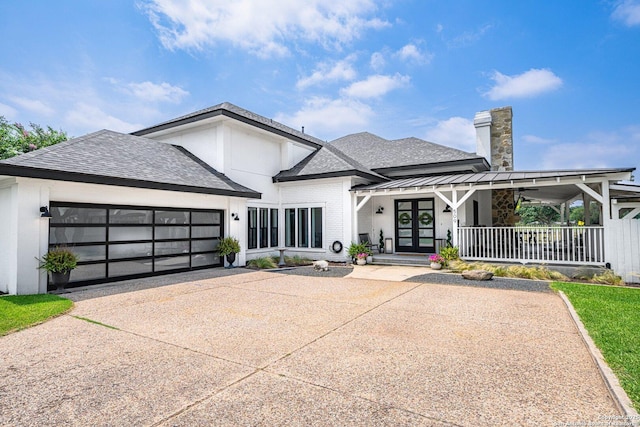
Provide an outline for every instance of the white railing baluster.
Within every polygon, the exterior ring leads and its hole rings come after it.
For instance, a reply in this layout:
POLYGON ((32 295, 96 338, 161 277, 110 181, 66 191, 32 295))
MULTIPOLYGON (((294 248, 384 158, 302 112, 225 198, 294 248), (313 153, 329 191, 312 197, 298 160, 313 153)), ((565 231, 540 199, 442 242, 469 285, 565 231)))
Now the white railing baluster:
POLYGON ((515 261, 525 263, 540 263, 600 265, 604 265, 604 230, 602 226, 549 226, 519 227, 459 227, 458 233, 459 253, 462 258, 472 260, 499 261, 515 261))

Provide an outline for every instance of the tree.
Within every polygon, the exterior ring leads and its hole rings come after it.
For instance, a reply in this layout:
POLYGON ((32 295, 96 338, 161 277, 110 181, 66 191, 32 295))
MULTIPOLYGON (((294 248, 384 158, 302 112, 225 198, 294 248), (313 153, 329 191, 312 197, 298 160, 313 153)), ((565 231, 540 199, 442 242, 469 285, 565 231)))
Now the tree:
POLYGON ((520 223, 524 225, 536 223, 542 225, 548 225, 560 220, 560 216, 559 213, 549 206, 520 206, 517 213, 520 217, 520 223))
MULTIPOLYGON (((584 210, 584 206, 581 205, 577 206, 572 206, 570 209, 570 218, 571 222, 576 223, 579 221, 585 221, 584 210)), ((598 224, 599 222, 600 209, 599 204, 595 202, 591 202, 590 206, 590 210, 591 224, 598 224)))
POLYGON ((9 123, 4 116, 0 116, 0 159, 6 159, 17 155, 62 142, 68 139, 66 132, 62 131, 56 131, 48 125, 46 129, 34 123, 30 123, 30 129, 28 130, 22 125, 18 123, 9 123))

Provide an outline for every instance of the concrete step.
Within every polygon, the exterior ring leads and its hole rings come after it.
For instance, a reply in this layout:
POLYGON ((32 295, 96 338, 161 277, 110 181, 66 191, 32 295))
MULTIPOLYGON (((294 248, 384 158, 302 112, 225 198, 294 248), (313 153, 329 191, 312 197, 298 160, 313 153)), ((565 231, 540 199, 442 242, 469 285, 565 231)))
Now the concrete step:
POLYGON ((431 264, 428 258, 430 254, 401 254, 403 255, 395 254, 374 254, 372 264, 385 265, 400 265, 427 266, 431 264))

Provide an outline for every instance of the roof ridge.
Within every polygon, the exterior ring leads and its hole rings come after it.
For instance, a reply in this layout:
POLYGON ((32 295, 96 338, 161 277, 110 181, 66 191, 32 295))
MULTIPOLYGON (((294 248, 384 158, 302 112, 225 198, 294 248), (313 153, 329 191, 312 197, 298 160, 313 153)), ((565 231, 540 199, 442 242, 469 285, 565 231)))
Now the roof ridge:
POLYGON ((200 116, 212 115, 217 111, 229 113, 225 116, 234 115, 244 118, 244 119, 270 128, 276 131, 280 131, 299 139, 318 146, 324 145, 325 141, 296 129, 270 118, 266 117, 225 101, 221 103, 167 120, 157 124, 140 129, 130 133, 134 135, 153 133, 155 128, 169 128, 180 125, 180 122, 189 120, 194 121, 202 120, 209 117, 196 118, 200 116))

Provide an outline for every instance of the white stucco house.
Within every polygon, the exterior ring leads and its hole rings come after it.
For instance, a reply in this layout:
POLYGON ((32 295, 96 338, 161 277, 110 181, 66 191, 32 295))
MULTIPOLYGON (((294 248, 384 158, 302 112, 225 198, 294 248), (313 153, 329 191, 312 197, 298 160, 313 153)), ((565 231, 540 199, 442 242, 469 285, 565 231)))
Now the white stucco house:
POLYGON ((640 212, 640 187, 628 183, 634 168, 514 172, 510 107, 476 113, 477 153, 469 153, 412 137, 391 141, 369 133, 355 133, 328 143, 227 102, 129 134, 103 130, 0 162, 0 292, 14 294, 42 293, 48 291, 48 275, 38 268, 38 259, 51 247, 69 245, 81 260, 71 277, 71 287, 225 265, 216 252, 217 239, 224 236, 238 237, 242 248, 237 264, 244 265, 248 259, 277 254, 279 248, 314 259, 346 260, 346 247, 365 233, 376 243, 382 231, 387 252, 414 254, 434 253, 449 236, 465 258, 501 261, 609 265, 631 282, 639 268, 640 221, 632 219, 640 212), (524 229, 514 227, 517 200, 533 200, 562 208, 577 198, 599 201, 601 224, 524 229))

